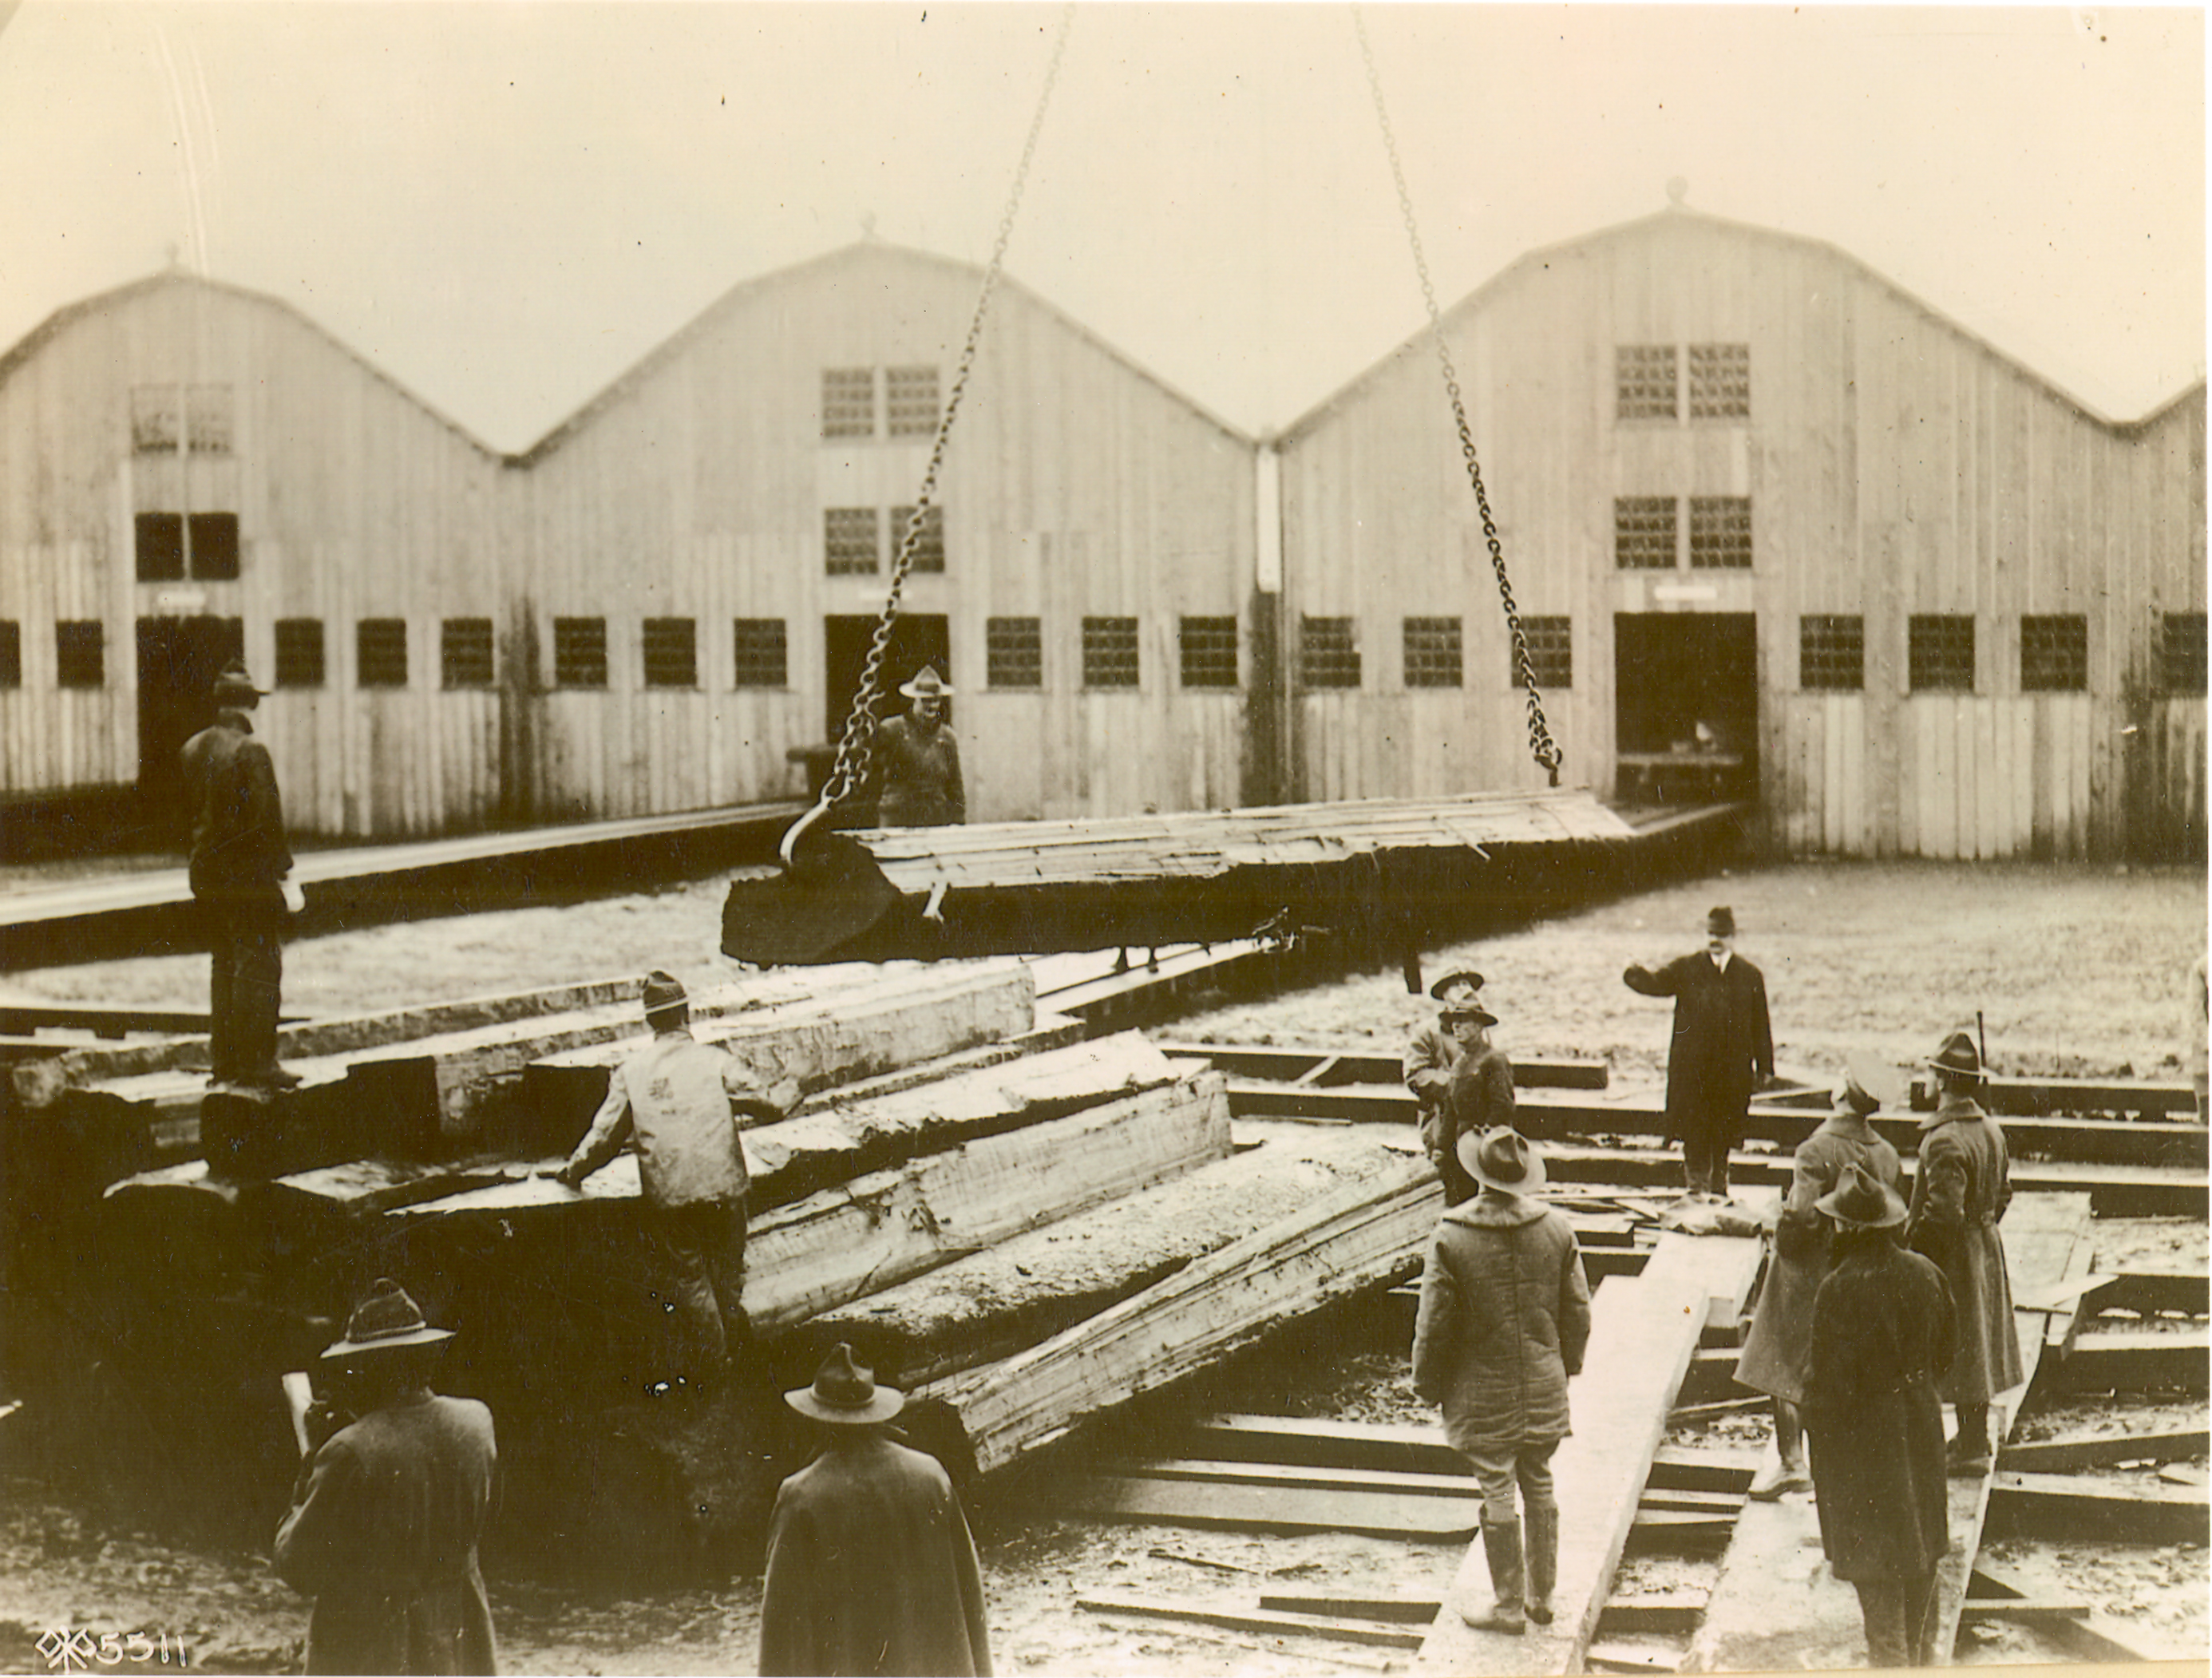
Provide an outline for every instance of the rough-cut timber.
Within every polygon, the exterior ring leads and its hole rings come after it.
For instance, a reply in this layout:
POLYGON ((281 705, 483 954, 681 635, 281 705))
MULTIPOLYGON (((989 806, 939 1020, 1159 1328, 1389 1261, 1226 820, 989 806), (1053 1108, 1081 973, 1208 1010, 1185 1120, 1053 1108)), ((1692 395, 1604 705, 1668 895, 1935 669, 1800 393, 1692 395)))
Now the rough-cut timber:
POLYGON ((1479 1529, 1481 1505, 1476 1496, 1443 1496, 1389 1487, 1276 1486, 1243 1482, 1208 1484, 1134 1473, 1088 1476, 1072 1489, 1066 1501, 1071 1510, 1097 1518, 1265 1534, 1335 1531, 1407 1542, 1438 1543, 1465 1541, 1479 1529))
POLYGON ((1223 1607, 1201 1607, 1188 1602, 1133 1598, 1082 1596, 1076 1604, 1087 1611, 1182 1621, 1272 1636, 1315 1638, 1391 1648, 1413 1649, 1419 1645, 1420 1634, 1338 1620, 1299 1617, 1294 1614, 1223 1607))
POLYGON ((1991 1478, 1985 1529, 2002 1535, 2040 1535, 2078 1541, 2098 1539, 2141 1544, 2205 1544, 2211 1523, 2205 1488, 2053 1474, 1999 1472, 1991 1478))

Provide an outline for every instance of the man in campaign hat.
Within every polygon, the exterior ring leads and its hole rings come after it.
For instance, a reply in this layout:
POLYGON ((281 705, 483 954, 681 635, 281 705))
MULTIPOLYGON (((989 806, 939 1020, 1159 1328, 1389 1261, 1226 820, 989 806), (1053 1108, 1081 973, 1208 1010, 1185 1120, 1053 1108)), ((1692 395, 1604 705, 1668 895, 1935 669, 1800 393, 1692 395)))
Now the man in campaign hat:
POLYGON ((884 826, 922 826, 964 823, 966 816, 965 795, 957 740, 945 723, 948 702, 954 691, 933 666, 926 666, 898 690, 911 702, 908 716, 887 720, 877 732, 875 751, 881 778, 877 820, 884 826))
POLYGON ((642 1004, 653 1041, 616 1068, 592 1122, 562 1167, 544 1173, 574 1190, 635 1137, 646 1228, 663 1258, 679 1341, 674 1368, 645 1384, 650 1393, 705 1389, 718 1382, 750 1344, 750 1321, 742 1303, 750 1176, 739 1134, 740 1122, 772 1122, 785 1116, 799 1100, 798 1085, 786 1078, 764 1089, 736 1056, 692 1037, 687 991, 676 977, 656 969, 643 982, 642 1004))
POLYGON ((872 1371, 855 1361, 850 1344, 840 1343, 824 1361, 810 1385, 786 1394, 788 1406, 818 1426, 823 1449, 812 1463, 784 1480, 773 1510, 763 1586, 759 1670, 764 1675, 970 1675, 991 1672, 980 1569, 964 1512, 945 1470, 934 1457, 890 1438, 886 1426, 904 1407, 901 1392, 875 1382, 872 1371))
POLYGON ((1456 1146, 1458 1137, 1515 1124, 1514 1075, 1510 1060, 1491 1043, 1487 1031, 1498 1021, 1481 998, 1484 976, 1468 969, 1442 975, 1429 988, 1439 1008, 1434 1022, 1417 1027, 1402 1057, 1403 1080, 1416 1097, 1423 1146, 1444 1183, 1447 1206, 1457 1206, 1475 1193, 1475 1184, 1459 1162, 1456 1146))
POLYGON ((1992 1396, 2024 1379, 2004 1248, 1998 1225, 2011 1199, 2008 1149, 2002 1130, 1974 1098, 1984 1079, 1981 1055, 1973 1035, 1954 1030, 1928 1061, 1938 1090, 1936 1110, 1923 1118, 1906 1241, 1939 1266, 1948 1281, 1959 1316, 1959 1352, 1941 1381, 1942 1396, 1955 1407, 1957 1424, 1948 1456, 1952 1473, 1970 1478, 1988 1474, 1993 1455, 1987 1420, 1992 1396))
POLYGON ((1736 924, 1731 908, 1719 905, 1707 915, 1705 949, 1670 961, 1655 971, 1632 964, 1624 972, 1624 983, 1641 994, 1675 998, 1666 1103, 1669 1135, 1682 1140, 1688 1192, 1703 1199, 1726 1200, 1729 1151, 1741 1139, 1750 1094, 1773 1074, 1774 1054, 1765 986, 1759 970, 1735 953, 1736 924))
POLYGON ((429 1385, 451 1332, 428 1327, 416 1303, 397 1282, 381 1278, 355 1308, 343 1336, 322 1353, 321 1368, 330 1395, 308 1408, 309 1452, 275 1543, 275 1568, 289 1584, 314 1598, 305 1669, 311 1674, 484 1674, 496 1671, 495 1642, 477 1559, 478 1545, 495 1505, 496 1451, 491 1413, 480 1401, 435 1395, 429 1385))
POLYGON ((288 910, 283 884, 293 865, 270 753, 253 735, 250 715, 262 696, 241 661, 232 660, 213 682, 216 720, 188 739, 179 752, 191 821, 188 878, 210 952, 210 1082, 266 1092, 294 1086, 300 1079, 276 1061, 283 924, 288 910))

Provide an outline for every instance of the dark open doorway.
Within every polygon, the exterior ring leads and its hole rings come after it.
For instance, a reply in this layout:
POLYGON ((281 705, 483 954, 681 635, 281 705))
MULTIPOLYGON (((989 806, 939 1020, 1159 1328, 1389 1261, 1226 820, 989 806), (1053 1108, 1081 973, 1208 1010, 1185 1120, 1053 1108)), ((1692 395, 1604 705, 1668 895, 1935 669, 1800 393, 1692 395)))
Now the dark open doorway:
POLYGON ((185 818, 179 751, 185 739, 214 720, 213 680, 225 662, 243 655, 242 620, 198 616, 143 617, 137 623, 138 704, 138 785, 143 820, 149 827, 181 829, 185 818))
POLYGON ((1746 613, 1622 614, 1615 615, 1617 781, 1620 795, 1666 802, 1751 796, 1757 784, 1758 710, 1755 615, 1746 613))
MULTIPOLYGON (((893 619, 878 684, 875 713, 879 720, 903 714, 907 702, 896 690, 926 665, 934 666, 941 677, 950 678, 949 624, 945 615, 902 614, 893 619)), ((874 616, 835 616, 825 618, 825 738, 832 745, 842 736, 878 620, 874 616)), ((856 823, 872 821, 875 789, 872 785, 854 803, 848 819, 856 823)))

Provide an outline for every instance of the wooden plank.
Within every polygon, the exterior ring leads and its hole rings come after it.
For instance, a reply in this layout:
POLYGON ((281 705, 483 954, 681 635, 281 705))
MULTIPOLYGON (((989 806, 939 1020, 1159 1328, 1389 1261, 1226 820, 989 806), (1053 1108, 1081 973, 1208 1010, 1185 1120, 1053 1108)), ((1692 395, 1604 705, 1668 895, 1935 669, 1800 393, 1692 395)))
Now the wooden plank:
MULTIPOLYGON (((1155 1038, 1163 1051, 1172 1055, 1206 1059, 1218 1069, 1235 1077, 1323 1086, 1360 1084, 1402 1088, 1402 1062, 1396 1055, 1353 1052, 1320 1045, 1231 1045, 1190 1043, 1171 1038, 1155 1038), (1317 1075, 1323 1061, 1332 1063, 1326 1075, 1317 1075)), ((1601 1090, 1607 1086, 1609 1070, 1605 1061, 1553 1057, 1534 1057, 1513 1061, 1516 1088, 1601 1090)))
POLYGON ((1479 1529, 1480 1498, 1432 1496, 1405 1492, 1307 1488, 1247 1484, 1198 1483, 1131 1475, 1088 1475, 1073 1488, 1067 1505, 1071 1511, 1094 1517, 1218 1529, 1281 1534, 1333 1531, 1413 1542, 1464 1542, 1479 1529))
POLYGON ((2212 1524, 2204 1487, 2130 1481, 2103 1484, 2066 1474, 1999 1471, 1990 1484, 1988 1525, 2006 1535, 2036 1535, 2077 1539, 2095 1537, 2137 1543, 2203 1545, 2212 1524))
POLYGON ((2185 1391, 2203 1395, 2212 1384, 2212 1337, 2199 1329, 2185 1333, 2140 1332, 2107 1332, 2079 1334, 2058 1371, 2059 1384, 2067 1391, 2185 1391))
POLYGON ((1389 1492, 1444 1498, 1480 1499, 1481 1488, 1471 1474, 1353 1468, 1322 1467, 1259 1461, 1147 1458, 1109 1464, 1106 1470, 1115 1477, 1201 1484, 1264 1486, 1276 1488, 1389 1492))
POLYGON ((1422 1625, 1432 1620, 1442 1604, 1433 1598, 1370 1597, 1328 1593, 1262 1592, 1257 1600, 1260 1608, 1271 1612, 1340 1616, 1422 1625))
POLYGON ((1420 1634, 1283 1614, 1195 1607, 1187 1602, 1121 1597, 1078 1596, 1076 1606, 1090 1611, 1187 1622, 1277 1637, 1310 1637, 1380 1647, 1412 1649, 1419 1647, 1420 1634))
POLYGON ((2008 1471, 2060 1473, 2127 1463, 2190 1462, 2212 1453, 2212 1432, 2202 1428, 2145 1433, 2076 1434, 2027 1443, 2007 1444, 1999 1459, 1999 1467, 2008 1471))
POLYGON ((2130 1310, 2148 1313, 2170 1312, 2202 1316, 2212 1310, 2212 1278, 2202 1272, 2129 1271, 2099 1279, 2097 1285, 2082 1298, 2083 1310, 2130 1310))
POLYGON ((2087 1604, 2078 1602, 2021 1598, 2003 1600, 1969 1600, 1961 1609, 1961 1624, 2020 1623, 2038 1624, 2057 1620, 2084 1620, 2091 1613, 2087 1604))

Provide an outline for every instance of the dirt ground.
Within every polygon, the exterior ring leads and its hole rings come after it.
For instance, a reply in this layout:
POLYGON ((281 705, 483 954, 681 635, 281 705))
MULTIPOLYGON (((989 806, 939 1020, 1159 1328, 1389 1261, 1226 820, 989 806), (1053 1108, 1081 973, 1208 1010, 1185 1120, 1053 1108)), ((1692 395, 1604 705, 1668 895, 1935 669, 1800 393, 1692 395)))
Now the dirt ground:
MULTIPOLYGON (((1662 1076, 1668 1009, 1626 991, 1619 973, 1695 947, 1709 904, 1731 903, 1742 929, 1739 950, 1766 971, 1783 1067, 1828 1076, 1861 1050, 1909 1065, 1945 1030, 1983 1012, 1993 1063, 2001 1070, 2185 1078, 2182 977, 2205 941, 2206 881, 2197 872, 1839 863, 1770 867, 1677 885, 1428 956, 1430 975, 1464 964, 1484 970, 1509 1051, 1606 1059, 1617 1087, 1655 1087, 1662 1076)), ((1404 1656, 1170 1626, 1078 1608, 1079 1595, 1251 1601, 1269 1585, 1408 1596, 1441 1592, 1460 1563, 1459 1546, 1387 1545, 1334 1534, 1282 1539, 1149 1527, 1098 1528, 1018 1503, 978 1522, 996 1650, 1001 1671, 1176 1675, 1175 1678, 1403 1669, 1404 1656)), ((0 1414, 0 1671, 46 1671, 36 1639, 54 1626, 184 1634, 208 1670, 283 1670, 298 1659, 307 1606, 269 1575, 258 1548, 150 1527, 129 1511, 63 1486, 9 1447, 21 1419, 0 1414)), ((721 889, 709 882, 589 904, 370 928, 302 942, 287 952, 287 1011, 349 1013, 667 966, 697 983, 738 971, 714 951, 721 889)), ((754 1669, 759 1584, 599 1595, 504 1577, 491 1584, 506 1668, 521 1673, 724 1673, 754 1669)), ((2204 1547, 2013 1544, 2005 1560, 2059 1596, 2088 1596, 2158 1651, 2202 1658, 2206 1651, 2204 1547)), ((1263 1358, 1225 1374, 1209 1401, 1227 1407, 1389 1420, 1426 1417, 1406 1379, 1401 1348, 1343 1347, 1263 1358)), ((1391 1050, 1426 1008, 1393 970, 1185 1018, 1172 1034, 1212 1040, 1331 1043, 1391 1050)), ((204 958, 178 957, 11 974, 0 995, 196 1006, 204 996, 204 958)), ((2100 1225, 2099 1268, 2206 1268, 2206 1233, 2196 1223, 2137 1219, 2100 1225)), ((1620 1586, 1636 1595, 1710 1584, 1711 1561, 1655 1557, 1632 1564, 1620 1586)), ((2057 1658, 2027 1632, 1964 1639, 1960 1658, 1978 1663, 2057 1658)), ((1765 1423, 1753 1414, 1710 1431, 1736 1444, 1763 1440, 1765 1423)), ((2031 1413, 2022 1431, 2056 1426, 2031 1413)))

